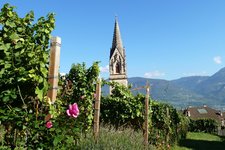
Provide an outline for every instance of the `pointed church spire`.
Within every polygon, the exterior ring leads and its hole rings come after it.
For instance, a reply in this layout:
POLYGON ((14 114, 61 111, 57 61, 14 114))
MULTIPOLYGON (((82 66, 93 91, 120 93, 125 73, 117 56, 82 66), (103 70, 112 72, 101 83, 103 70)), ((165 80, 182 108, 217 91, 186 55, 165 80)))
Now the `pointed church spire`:
MULTIPOLYGON (((123 46, 121 37, 120 32, 118 21, 117 15, 115 18, 115 22, 114 31, 112 45, 112 50, 114 50, 116 48, 121 51, 121 54, 123 54, 123 46)), ((111 56, 112 54, 114 52, 111 52, 111 56)))
MULTIPOLYGON (((127 86, 128 83, 127 78, 126 63, 125 48, 123 48, 123 46, 120 31, 117 16, 115 19, 115 23, 113 37, 112 47, 110 50, 109 68, 109 71, 110 75, 109 80, 112 81, 117 82, 124 85, 125 86, 127 86)), ((110 93, 112 89, 110 86, 110 93)))

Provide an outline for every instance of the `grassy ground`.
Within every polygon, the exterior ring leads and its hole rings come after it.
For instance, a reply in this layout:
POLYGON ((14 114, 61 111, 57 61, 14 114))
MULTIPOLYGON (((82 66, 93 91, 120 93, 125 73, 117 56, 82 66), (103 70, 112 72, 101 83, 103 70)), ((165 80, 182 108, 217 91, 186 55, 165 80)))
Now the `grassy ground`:
MULTIPOLYGON (((143 136, 141 132, 136 132, 130 129, 120 130, 122 131, 116 131, 115 129, 111 129, 107 128, 101 128, 101 130, 98 143, 96 144, 94 141, 92 134, 88 134, 86 137, 82 136, 80 143, 79 143, 77 148, 79 149, 86 150, 90 149, 95 150, 127 150, 142 150, 144 149, 143 142, 143 136)), ((201 133, 189 132, 186 139, 180 142, 179 145, 176 145, 171 148, 173 150, 225 150, 225 137, 218 137, 220 136, 205 133, 201 133)), ((153 150, 156 149, 152 146, 149 146, 148 150, 149 149, 153 150)))
MULTIPOLYGON (((98 143, 95 143, 92 132, 91 132, 86 135, 82 135, 80 140, 74 148, 74 149, 85 150, 142 150, 144 149, 143 140, 143 135, 141 131, 136 132, 131 129, 117 130, 113 128, 107 127, 101 127, 100 129, 100 133, 98 143)), ((186 139, 180 142, 179 145, 176 145, 171 148, 173 150, 225 150, 225 137, 221 137, 214 135, 205 133, 201 133, 189 132, 186 139)), ((1 140, 2 140, 0 135, 0 149, 7 149, 7 147, 1 146, 1 140)), ((149 146, 148 149, 155 150, 154 146, 149 146)))
POLYGON ((187 136, 187 139, 184 140, 179 143, 179 146, 175 146, 171 149, 176 150, 191 150, 189 149, 198 150, 225 150, 225 139, 224 137, 220 137, 215 135, 205 133, 201 133, 189 132, 187 136))
MULTIPOLYGON (((93 138, 92 134, 89 134, 85 136, 82 136, 80 142, 77 147, 77 149, 88 150, 132 150, 142 150, 144 149, 143 140, 143 136, 141 132, 142 131, 136 132, 132 130, 133 129, 118 130, 107 128, 101 128, 100 132, 99 139, 98 143, 95 143, 93 138)), ((150 145, 148 149, 154 150, 155 149, 151 146, 150 145)))
MULTIPOLYGON (((136 132, 130 129, 120 130, 111 129, 107 127, 108 128, 101 128, 101 130, 98 143, 95 143, 92 134, 88 134, 86 137, 84 136, 81 137, 81 140, 77 147, 77 149, 87 150, 91 149, 92 150, 144 150, 143 139, 142 131, 136 132)), ((225 137, 218 137, 220 136, 205 133, 201 133, 189 132, 186 139, 180 142, 179 145, 176 145, 171 148, 173 150, 225 150, 225 137)), ((155 150, 154 146, 149 146, 148 149, 155 150)))

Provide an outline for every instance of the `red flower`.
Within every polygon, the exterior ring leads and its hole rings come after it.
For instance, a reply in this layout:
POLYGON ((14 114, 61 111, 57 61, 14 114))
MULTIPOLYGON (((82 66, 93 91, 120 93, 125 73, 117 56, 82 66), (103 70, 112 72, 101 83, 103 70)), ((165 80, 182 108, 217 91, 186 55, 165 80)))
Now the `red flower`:
POLYGON ((51 128, 53 125, 51 121, 48 121, 45 126, 48 128, 51 128))
POLYGON ((66 111, 68 116, 70 116, 76 118, 78 117, 79 113, 79 111, 77 103, 73 103, 75 104, 70 105, 72 104, 69 105, 69 109, 66 110, 68 111, 66 111))

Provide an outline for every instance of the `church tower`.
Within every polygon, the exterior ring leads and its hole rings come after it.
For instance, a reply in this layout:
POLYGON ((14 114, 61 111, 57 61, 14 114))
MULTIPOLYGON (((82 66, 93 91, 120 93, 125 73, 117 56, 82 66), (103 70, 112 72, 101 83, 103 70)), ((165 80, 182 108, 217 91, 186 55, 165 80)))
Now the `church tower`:
MULTIPOLYGON (((126 86, 128 85, 127 76, 126 60, 125 49, 123 46, 121 38, 119 26, 117 18, 115 20, 114 32, 113 37, 112 46, 110 50, 109 68, 110 75, 109 80, 112 81, 120 83, 126 86)), ((110 88, 110 94, 111 92, 111 86, 110 88)))

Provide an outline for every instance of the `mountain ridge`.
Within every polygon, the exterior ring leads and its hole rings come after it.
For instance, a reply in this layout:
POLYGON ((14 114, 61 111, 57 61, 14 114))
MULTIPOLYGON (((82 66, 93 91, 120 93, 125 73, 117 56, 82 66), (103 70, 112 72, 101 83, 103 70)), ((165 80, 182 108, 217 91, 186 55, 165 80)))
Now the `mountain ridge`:
MULTIPOLYGON (((176 107, 181 109, 190 106, 198 106, 207 105, 211 107, 216 109, 225 111, 225 67, 210 76, 196 76, 182 77, 178 79, 171 80, 159 79, 155 79, 139 77, 134 77, 128 78, 128 83, 132 85, 132 89, 145 85, 148 80, 150 83, 150 94, 151 98, 158 101, 162 101, 170 104, 176 107)), ((143 88, 142 90, 132 91, 134 94, 141 93, 145 94, 145 90, 143 88)), ((105 91, 106 87, 102 90, 105 91)))

